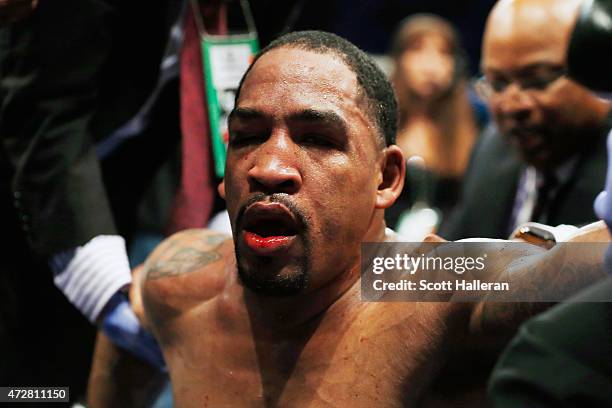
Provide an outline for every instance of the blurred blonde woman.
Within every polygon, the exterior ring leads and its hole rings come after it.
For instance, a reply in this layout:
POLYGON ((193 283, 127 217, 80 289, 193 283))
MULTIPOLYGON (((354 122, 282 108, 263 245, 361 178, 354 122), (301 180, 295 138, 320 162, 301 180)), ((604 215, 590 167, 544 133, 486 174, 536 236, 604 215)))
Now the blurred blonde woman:
POLYGON ((415 235, 414 240, 435 229, 457 201, 461 182, 469 160, 470 152, 479 131, 474 111, 469 98, 464 58, 456 32, 450 24, 440 17, 427 14, 418 14, 405 19, 401 24, 392 46, 394 69, 392 77, 400 107, 400 120, 397 142, 408 161, 408 175, 405 190, 395 208, 387 217, 388 224, 415 235))

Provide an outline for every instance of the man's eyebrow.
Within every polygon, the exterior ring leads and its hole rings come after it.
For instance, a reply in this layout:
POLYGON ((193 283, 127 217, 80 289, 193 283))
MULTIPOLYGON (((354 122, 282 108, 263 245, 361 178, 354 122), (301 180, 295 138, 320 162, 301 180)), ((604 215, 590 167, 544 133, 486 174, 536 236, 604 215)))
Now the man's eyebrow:
POLYGON ((549 69, 553 69, 555 70, 564 68, 563 64, 556 63, 550 62, 535 62, 524 66, 517 69, 512 72, 508 72, 498 67, 483 67, 482 71, 490 74, 500 76, 504 76, 509 74, 513 76, 517 76, 528 75, 537 72, 549 69))
POLYGON ((526 75, 540 72, 550 70, 564 70, 564 65, 560 63, 546 62, 537 62, 525 66, 516 71, 518 75, 526 75))
POLYGON ((262 119, 266 116, 260 111, 255 109, 249 108, 242 108, 238 107, 238 108, 233 109, 228 118, 228 124, 235 120, 253 120, 262 119))
MULTIPOLYGON (((345 133, 349 127, 346 122, 338 113, 329 110, 303 109, 303 110, 289 115, 288 120, 294 122, 317 123, 337 128, 345 133)), ((228 119, 228 123, 237 120, 242 120, 246 121, 253 120, 261 120, 267 117, 264 113, 259 110, 250 108, 239 108, 234 109, 230 114, 228 119)))
POLYGON ((346 132, 348 126, 345 120, 341 116, 334 112, 329 110, 324 110, 306 109, 290 115, 288 120, 292 121, 312 123, 319 123, 338 128, 344 132, 346 132))

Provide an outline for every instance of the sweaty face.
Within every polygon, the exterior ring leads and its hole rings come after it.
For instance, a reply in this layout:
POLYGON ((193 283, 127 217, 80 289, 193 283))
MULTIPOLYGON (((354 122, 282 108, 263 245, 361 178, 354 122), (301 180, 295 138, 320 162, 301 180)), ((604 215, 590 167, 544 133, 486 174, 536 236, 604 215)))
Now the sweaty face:
POLYGON ((229 119, 230 137, 224 188, 234 236, 239 274, 243 283, 250 288, 264 294, 285 295, 320 287, 359 264, 360 244, 370 225, 374 212, 377 187, 382 179, 379 162, 382 156, 376 127, 367 112, 365 98, 361 94, 355 75, 335 54, 319 54, 309 51, 283 47, 268 52, 256 62, 243 84, 237 104, 229 119))
POLYGON ((554 15, 542 6, 525 2, 493 14, 489 21, 485 35, 483 50, 483 68, 487 79, 494 91, 489 100, 490 108, 500 130, 514 144, 527 162, 544 169, 553 167, 573 155, 584 142, 583 136, 589 125, 591 108, 587 102, 593 97, 588 91, 564 76, 565 56, 568 32, 561 29, 554 15))
POLYGON ((399 61, 401 71, 407 86, 414 94, 423 99, 430 99, 438 97, 448 90, 452 84, 454 72, 454 59, 450 45, 446 39, 440 34, 429 33, 416 36, 405 49, 401 55, 399 61))

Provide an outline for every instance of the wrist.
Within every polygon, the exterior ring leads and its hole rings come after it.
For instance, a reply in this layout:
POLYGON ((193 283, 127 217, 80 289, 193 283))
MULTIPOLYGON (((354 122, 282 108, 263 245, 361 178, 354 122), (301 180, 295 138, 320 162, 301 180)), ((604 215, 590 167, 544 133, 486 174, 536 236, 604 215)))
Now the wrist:
POLYGON ((568 225, 563 224, 556 227, 551 226, 534 222, 528 222, 517 227, 509 237, 510 240, 520 240, 549 249, 556 245, 559 242, 564 242, 578 231, 578 228, 568 225))
POLYGON ((95 323, 111 298, 119 291, 131 284, 131 271, 128 262, 124 239, 118 236, 97 236, 83 246, 56 255, 50 261, 51 266, 55 273, 54 282, 76 308, 88 318, 90 322, 95 323))

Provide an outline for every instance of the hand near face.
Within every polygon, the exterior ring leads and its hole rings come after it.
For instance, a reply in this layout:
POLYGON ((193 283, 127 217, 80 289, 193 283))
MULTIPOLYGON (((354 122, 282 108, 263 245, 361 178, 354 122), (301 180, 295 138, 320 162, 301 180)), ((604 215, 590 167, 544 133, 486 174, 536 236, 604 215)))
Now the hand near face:
POLYGON ((0 27, 12 24, 21 20, 30 15, 37 6, 39 0, 0 0, 0 27))

